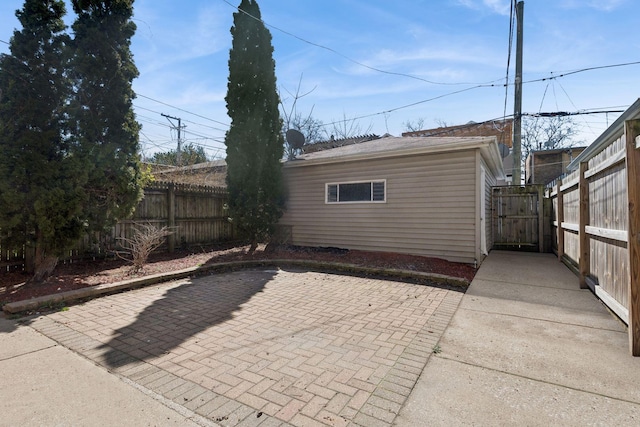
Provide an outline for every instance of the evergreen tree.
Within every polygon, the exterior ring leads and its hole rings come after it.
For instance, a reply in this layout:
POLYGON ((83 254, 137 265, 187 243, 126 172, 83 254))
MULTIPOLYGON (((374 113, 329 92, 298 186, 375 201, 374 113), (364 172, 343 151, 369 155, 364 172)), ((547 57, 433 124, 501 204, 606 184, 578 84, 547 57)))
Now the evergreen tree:
POLYGON ((227 179, 230 215, 238 232, 251 242, 253 251, 258 242, 269 237, 283 212, 285 199, 280 161, 283 156, 284 139, 282 135, 282 121, 278 110, 279 98, 276 87, 275 67, 270 33, 261 20, 259 6, 255 0, 242 0, 238 12, 234 13, 234 24, 231 29, 232 39, 229 61, 229 77, 226 101, 231 124, 225 139, 227 150, 227 179))
POLYGON ((73 7, 78 17, 73 27, 76 38, 72 41, 64 33, 65 4, 63 0, 25 0, 23 9, 15 13, 24 29, 14 32, 10 45, 11 55, 0 55, 0 200, 0 240, 16 248, 26 244, 28 252, 34 254, 34 275, 31 281, 39 281, 51 274, 60 255, 69 248, 89 229, 100 229, 130 214, 142 194, 144 176, 141 172, 138 151, 138 126, 133 115, 131 81, 138 75, 128 46, 136 27, 131 21, 133 0, 73 0, 73 7))
POLYGON ((10 55, 2 54, 0 60, 0 239, 11 247, 21 247, 26 243, 27 251, 34 255, 35 273, 32 281, 38 281, 49 275, 55 267, 59 255, 79 238, 82 232, 80 209, 83 170, 72 152, 72 148, 64 137, 64 107, 70 89, 65 70, 65 48, 68 38, 63 32, 65 27, 62 19, 65 13, 64 0, 43 1, 37 0, 26 0, 22 9, 15 13, 24 29, 14 31, 10 44, 10 55))
POLYGON ((72 27, 75 37, 72 44, 73 52, 71 63, 72 76, 75 86, 75 93, 70 105, 71 131, 81 159, 90 166, 87 171, 87 180, 83 210, 87 226, 93 230, 100 230, 131 214, 142 195, 144 176, 141 170, 139 151, 139 125, 136 121, 132 107, 132 102, 135 96, 131 86, 132 80, 139 75, 130 50, 131 39, 137 29, 131 19, 133 14, 133 0, 71 0, 77 17, 72 27))

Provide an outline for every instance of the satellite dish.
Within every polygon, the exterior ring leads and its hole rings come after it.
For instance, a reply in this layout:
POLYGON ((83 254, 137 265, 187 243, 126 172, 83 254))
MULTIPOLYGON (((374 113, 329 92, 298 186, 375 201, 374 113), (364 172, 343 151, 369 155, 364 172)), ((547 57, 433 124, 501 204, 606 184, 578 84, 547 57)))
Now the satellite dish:
POLYGON ((290 146, 295 149, 301 149, 305 142, 305 138, 303 134, 297 130, 293 129, 289 129, 286 133, 286 139, 290 146))
POLYGON ((500 154, 503 159, 508 156, 510 150, 508 146, 502 143, 499 143, 498 145, 500 153, 500 154))

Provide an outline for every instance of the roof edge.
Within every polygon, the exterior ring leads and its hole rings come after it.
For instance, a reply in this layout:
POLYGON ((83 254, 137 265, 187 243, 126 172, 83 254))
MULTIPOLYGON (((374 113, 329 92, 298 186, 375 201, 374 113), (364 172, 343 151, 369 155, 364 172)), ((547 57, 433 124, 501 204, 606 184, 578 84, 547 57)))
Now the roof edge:
MULTIPOLYGON (((340 163, 394 157, 399 157, 420 154, 427 154, 454 151, 459 151, 486 147, 495 144, 495 151, 500 158, 495 135, 485 137, 461 137, 459 138, 466 141, 460 141, 454 145, 450 145, 428 146, 404 149, 352 154, 343 156, 314 159, 297 159, 286 161, 283 166, 286 167, 298 167, 336 163, 340 163)), ((412 137, 403 137, 407 139, 412 137)))
POLYGON ((492 141, 480 147, 481 154, 484 154, 485 161, 495 176, 499 180, 506 180, 506 175, 504 170, 503 159, 501 155, 498 147, 497 136, 490 137, 492 141))

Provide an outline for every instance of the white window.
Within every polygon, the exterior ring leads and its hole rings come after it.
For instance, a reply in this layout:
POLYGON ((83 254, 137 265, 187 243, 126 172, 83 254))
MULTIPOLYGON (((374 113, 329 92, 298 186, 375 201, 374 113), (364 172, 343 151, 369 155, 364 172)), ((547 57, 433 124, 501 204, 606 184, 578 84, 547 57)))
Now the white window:
POLYGON ((342 183, 330 183, 326 184, 326 203, 386 203, 386 180, 376 180, 374 181, 348 182, 342 183))

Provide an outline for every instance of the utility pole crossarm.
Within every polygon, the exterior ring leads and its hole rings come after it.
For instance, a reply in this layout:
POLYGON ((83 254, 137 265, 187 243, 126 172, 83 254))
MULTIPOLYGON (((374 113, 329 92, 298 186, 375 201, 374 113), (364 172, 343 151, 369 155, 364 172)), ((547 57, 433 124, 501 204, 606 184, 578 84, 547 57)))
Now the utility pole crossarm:
POLYGON ((181 118, 171 116, 161 113, 163 117, 167 118, 173 129, 177 129, 177 154, 176 156, 177 166, 181 166, 181 131, 184 127, 181 124, 181 118), (177 123, 177 127, 172 120, 176 120, 178 124, 177 123))

